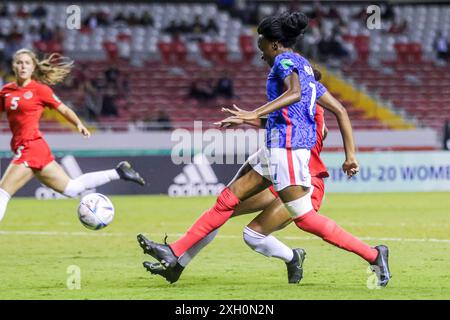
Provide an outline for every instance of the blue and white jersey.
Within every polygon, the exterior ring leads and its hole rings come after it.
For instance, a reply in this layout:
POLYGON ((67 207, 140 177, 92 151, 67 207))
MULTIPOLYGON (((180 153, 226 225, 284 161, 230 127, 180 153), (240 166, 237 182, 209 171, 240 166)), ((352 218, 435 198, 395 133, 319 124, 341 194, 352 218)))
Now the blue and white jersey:
POLYGON ((309 151, 315 145, 316 139, 316 127, 314 119, 316 108, 316 101, 326 90, 324 86, 318 84, 314 77, 313 69, 307 60, 298 54, 291 52, 286 52, 277 56, 267 79, 267 91, 268 101, 272 101, 284 93, 284 80, 293 72, 297 72, 299 76, 301 91, 301 101, 275 111, 269 114, 266 126, 266 143, 268 148, 308 149, 309 151))

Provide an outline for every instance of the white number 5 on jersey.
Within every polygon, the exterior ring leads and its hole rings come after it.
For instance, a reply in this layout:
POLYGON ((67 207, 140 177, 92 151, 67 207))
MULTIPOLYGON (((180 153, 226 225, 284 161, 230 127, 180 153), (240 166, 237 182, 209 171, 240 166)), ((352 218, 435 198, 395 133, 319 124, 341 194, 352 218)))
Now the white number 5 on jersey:
POLYGON ((18 107, 18 102, 20 99, 20 97, 13 97, 11 101, 11 104, 10 109, 12 110, 16 110, 18 107))

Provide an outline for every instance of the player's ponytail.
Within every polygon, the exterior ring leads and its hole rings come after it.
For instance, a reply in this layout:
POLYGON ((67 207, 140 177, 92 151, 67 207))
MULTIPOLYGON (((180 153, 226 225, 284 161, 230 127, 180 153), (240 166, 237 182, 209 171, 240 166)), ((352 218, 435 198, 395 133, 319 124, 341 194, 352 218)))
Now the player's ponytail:
POLYGON ((286 12, 276 16, 271 16, 264 18, 258 26, 257 32, 269 40, 281 43, 284 47, 289 48, 293 46, 296 42, 298 37, 303 34, 308 25, 308 17, 301 12, 294 12, 292 13, 286 12))
POLYGON ((308 25, 309 20, 307 16, 301 12, 295 12, 291 13, 285 12, 280 15, 281 26, 283 34, 286 39, 295 39, 299 36, 303 34, 305 30, 308 25))
POLYGON ((321 72, 317 69, 313 67, 313 69, 314 77, 316 81, 320 81, 322 77, 322 76, 321 72))
POLYGON ((74 63, 71 59, 61 55, 58 53, 53 53, 47 57, 40 61, 36 56, 34 52, 28 49, 20 49, 14 54, 13 61, 20 54, 28 54, 31 58, 35 65, 35 69, 33 73, 32 78, 38 81, 48 85, 54 85, 59 83, 63 81, 70 73, 74 63))

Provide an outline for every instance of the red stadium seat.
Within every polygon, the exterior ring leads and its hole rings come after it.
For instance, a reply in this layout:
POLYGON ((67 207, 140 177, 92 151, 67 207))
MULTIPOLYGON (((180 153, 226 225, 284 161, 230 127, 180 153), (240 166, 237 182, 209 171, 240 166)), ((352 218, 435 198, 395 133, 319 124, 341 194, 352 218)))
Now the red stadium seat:
POLYGON ((165 63, 176 64, 181 64, 185 63, 187 54, 187 50, 185 45, 180 39, 176 39, 171 42, 159 42, 158 45, 162 58, 165 63))
POLYGON ((206 42, 205 42, 198 43, 204 57, 208 59, 212 59, 211 58, 213 54, 213 47, 212 43, 206 42))
POLYGON ((56 41, 37 41, 33 43, 34 48, 39 51, 43 53, 55 53, 53 52, 59 53, 63 53, 63 49, 62 45, 58 42, 56 41))
POLYGON ((354 44, 355 42, 355 36, 347 34, 346 34, 342 35, 342 37, 343 41, 354 44))
POLYGON ((80 33, 85 34, 90 34, 92 33, 92 29, 90 27, 83 25, 82 27, 81 25, 80 33))
POLYGON ((422 55, 421 46, 419 43, 408 43, 407 46, 408 52, 409 62, 413 63, 417 63, 421 62, 421 53, 422 55))
MULTIPOLYGON (((394 46, 396 51, 397 57, 397 62, 400 63, 417 63, 421 62, 421 57, 422 53, 421 46, 419 43, 396 43, 394 46)), ((410 67, 414 68, 411 70, 417 70, 417 68, 413 66, 410 67)), ((405 69, 408 70, 410 74, 409 69, 405 69)))
POLYGON ((168 63, 170 62, 171 52, 172 48, 171 43, 165 42, 159 42, 158 45, 162 58, 164 62, 168 63))
POLYGON ((109 60, 116 60, 118 57, 118 48, 116 43, 109 41, 103 43, 103 47, 105 50, 108 56, 109 60))
POLYGON ((118 33, 117 39, 120 41, 125 41, 130 42, 132 38, 131 35, 124 33, 120 33, 119 35, 118 33))
POLYGON ((214 43, 213 46, 214 46, 214 50, 216 54, 216 58, 218 63, 223 63, 227 62, 227 48, 225 44, 226 43, 214 43))
POLYGON ((256 52, 254 48, 254 40, 253 36, 249 35, 244 35, 244 34, 240 36, 240 46, 242 54, 243 61, 247 62, 252 60, 256 52))
POLYGON ((56 41, 52 41, 48 43, 47 47, 48 53, 58 53, 62 54, 63 53, 63 49, 62 45, 58 42, 56 41))
POLYGON ((175 40, 172 44, 172 47, 177 59, 179 63, 185 63, 186 59, 187 51, 186 47, 183 42, 179 40, 175 40))
POLYGON ((397 43, 394 45, 395 51, 396 49, 397 61, 399 63, 406 63, 407 61, 408 48, 407 44, 401 43, 397 43))
POLYGON ((33 44, 34 48, 39 51, 44 53, 48 52, 48 46, 46 42, 44 41, 35 41, 33 44))
POLYGON ((354 37, 354 45, 356 50, 358 54, 358 62, 367 63, 370 51, 369 48, 369 38, 370 37, 361 35, 359 36, 354 37))
POLYGON ((225 44, 224 43, 216 42, 200 42, 199 45, 200 48, 204 57, 209 60, 219 64, 224 64, 227 60, 227 48, 225 44))

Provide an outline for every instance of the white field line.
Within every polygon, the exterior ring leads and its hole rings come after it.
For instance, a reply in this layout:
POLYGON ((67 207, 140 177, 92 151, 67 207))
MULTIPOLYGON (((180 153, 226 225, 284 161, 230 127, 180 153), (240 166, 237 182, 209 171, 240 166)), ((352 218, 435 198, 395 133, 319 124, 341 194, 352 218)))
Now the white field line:
MULTIPOLYGON (((57 236, 102 237, 135 237, 137 234, 129 233, 108 233, 91 231, 93 232, 70 232, 48 231, 0 231, 0 236, 16 235, 31 236, 57 236)), ((366 241, 381 241, 404 242, 425 242, 446 243, 450 243, 450 239, 419 238, 408 238, 386 237, 359 237, 359 239, 366 241)), ((316 237, 279 236, 278 239, 291 240, 299 240, 303 241, 316 240, 320 240, 320 238, 316 237)), ((242 238, 242 236, 234 235, 220 235, 219 233, 218 238, 229 238, 231 239, 242 238)), ((179 237, 183 235, 179 233, 167 234, 172 237, 179 237)), ((163 234, 153 234, 153 239, 161 238, 163 234)))

